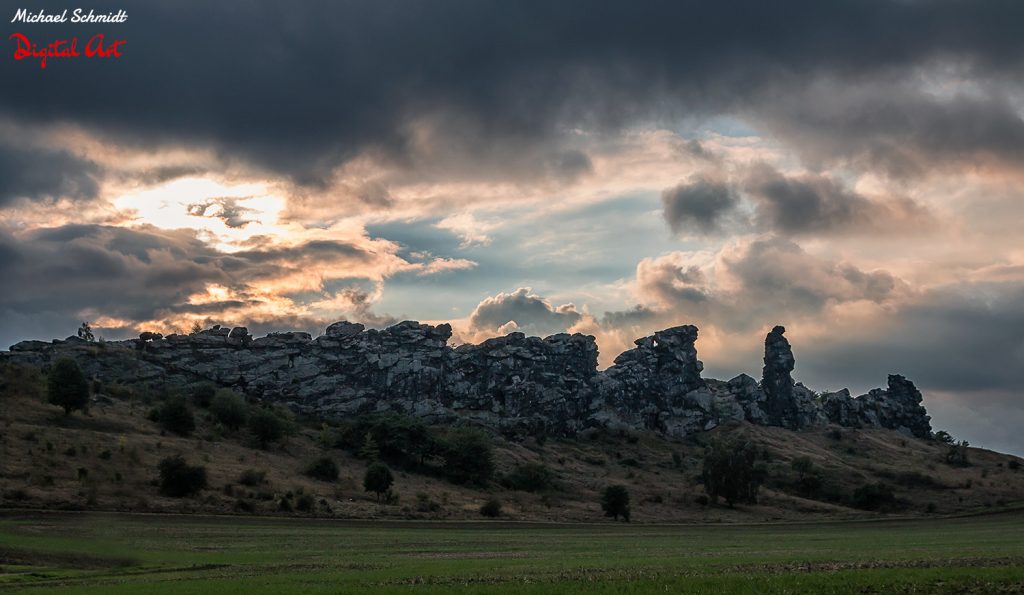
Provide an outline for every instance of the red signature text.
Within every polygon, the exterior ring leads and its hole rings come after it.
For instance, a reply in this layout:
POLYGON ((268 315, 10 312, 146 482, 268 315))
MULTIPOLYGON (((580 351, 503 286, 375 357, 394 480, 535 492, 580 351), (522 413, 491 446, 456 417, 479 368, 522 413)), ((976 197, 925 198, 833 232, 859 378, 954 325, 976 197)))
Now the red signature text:
POLYGON ((46 69, 48 58, 76 58, 83 55, 88 58, 120 58, 122 54, 121 50, 127 40, 113 40, 107 45, 104 34, 96 34, 85 43, 84 50, 80 52, 78 38, 57 40, 45 45, 34 44, 24 35, 20 33, 13 33, 7 38, 15 40, 16 44, 14 55, 14 60, 21 60, 27 58, 40 58, 40 68, 46 69))

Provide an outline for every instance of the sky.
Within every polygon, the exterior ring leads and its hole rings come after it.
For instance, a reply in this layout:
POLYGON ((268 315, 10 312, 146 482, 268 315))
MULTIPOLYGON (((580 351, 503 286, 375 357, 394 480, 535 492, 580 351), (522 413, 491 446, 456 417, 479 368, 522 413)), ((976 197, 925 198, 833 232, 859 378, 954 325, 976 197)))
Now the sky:
POLYGON ((474 342, 516 330, 535 335, 575 331, 596 336, 604 367, 638 338, 670 326, 695 323, 706 376, 727 379, 741 372, 759 377, 765 332, 782 323, 795 350, 797 379, 818 390, 848 388, 856 395, 885 384, 887 373, 903 373, 921 388, 934 425, 978 445, 1024 455, 1024 81, 1024 4, 1015 0, 819 0, 691 2, 530 1, 216 2, 0 2, 4 28, 43 43, 67 37, 125 39, 120 58, 14 60, 14 39, 0 56, 0 344, 68 336, 85 320, 105 339, 131 338, 142 331, 185 332, 195 323, 247 326, 254 334, 293 329, 317 333, 342 318, 379 328, 406 319, 454 325, 453 342, 474 342), (128 22, 113 24, 10 23, 18 7, 58 12, 78 7, 103 12, 127 9, 128 22))

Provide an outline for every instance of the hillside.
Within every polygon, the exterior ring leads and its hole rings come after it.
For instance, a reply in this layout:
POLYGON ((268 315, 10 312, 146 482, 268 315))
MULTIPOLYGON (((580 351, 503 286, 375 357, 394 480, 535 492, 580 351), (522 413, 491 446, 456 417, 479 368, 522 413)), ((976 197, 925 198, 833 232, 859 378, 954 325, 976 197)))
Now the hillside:
POLYGON ((492 434, 496 475, 484 486, 456 485, 443 472, 449 463, 435 455, 423 467, 387 461, 395 470, 394 503, 380 504, 361 485, 368 461, 357 457, 358 449, 337 448, 340 428, 312 418, 293 419, 291 434, 260 448, 248 429, 228 430, 201 404, 189 403, 196 427, 188 436, 175 435, 148 418, 152 410, 175 396, 121 386, 108 386, 94 395, 87 411, 65 416, 61 409, 46 403, 44 377, 32 368, 5 365, 0 395, 0 506, 7 508, 75 509, 236 514, 277 514, 351 518, 480 519, 480 504, 493 497, 502 503, 502 517, 515 520, 602 521, 599 493, 610 484, 627 485, 632 498, 632 517, 635 522, 729 522, 788 519, 863 518, 879 515, 953 514, 1017 505, 1024 494, 1024 475, 1019 458, 975 448, 965 448, 967 462, 963 466, 946 462, 951 446, 934 440, 909 437, 893 430, 822 425, 798 431, 736 422, 679 440, 651 432, 591 430, 572 438, 528 438, 511 440, 492 434), (757 445, 765 477, 756 505, 703 505, 701 474, 705 443, 725 437, 744 438, 757 445), (206 469, 208 486, 193 497, 173 498, 159 494, 159 461, 176 454, 206 469), (508 475, 527 462, 543 465, 551 475, 550 484, 536 492, 509 489, 508 475), (883 500, 874 511, 860 510, 853 496, 861 486, 879 483, 892 488, 894 501, 883 500), (302 474, 310 462, 326 455, 341 468, 337 481, 319 481, 302 474), (243 486, 239 480, 247 469, 265 474, 265 481, 243 486), (817 480, 801 480, 792 460, 806 457, 802 473, 817 480), (294 511, 303 495, 313 496, 310 510, 294 511))

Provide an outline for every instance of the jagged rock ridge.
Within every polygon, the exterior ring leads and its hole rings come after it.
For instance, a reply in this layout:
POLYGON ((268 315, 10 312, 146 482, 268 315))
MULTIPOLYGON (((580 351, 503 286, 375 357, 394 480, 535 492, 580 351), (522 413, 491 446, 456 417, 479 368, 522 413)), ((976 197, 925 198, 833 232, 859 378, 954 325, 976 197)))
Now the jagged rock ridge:
POLYGON ((508 433, 570 435, 590 427, 646 429, 680 437, 735 420, 798 429, 821 423, 888 428, 924 438, 932 431, 918 389, 902 376, 889 375, 887 389, 875 389, 855 399, 846 391, 817 395, 791 378, 796 360, 781 325, 767 335, 761 383, 743 373, 727 382, 705 381, 695 346, 698 328, 688 325, 666 329, 635 341, 636 347, 619 355, 606 371, 597 371, 597 346, 593 336, 561 333, 541 339, 516 332, 472 345, 448 346, 452 327, 407 321, 382 330, 365 329, 361 324, 342 321, 329 326, 319 338, 300 332, 273 333, 256 339, 243 327, 217 327, 189 335, 142 334, 138 339, 97 344, 73 337, 59 342, 23 341, 0 355, 5 361, 48 367, 58 356, 74 357, 89 375, 110 382, 190 384, 204 380, 235 388, 255 398, 280 402, 298 411, 335 418, 380 411, 395 411, 440 422, 470 420, 508 433))

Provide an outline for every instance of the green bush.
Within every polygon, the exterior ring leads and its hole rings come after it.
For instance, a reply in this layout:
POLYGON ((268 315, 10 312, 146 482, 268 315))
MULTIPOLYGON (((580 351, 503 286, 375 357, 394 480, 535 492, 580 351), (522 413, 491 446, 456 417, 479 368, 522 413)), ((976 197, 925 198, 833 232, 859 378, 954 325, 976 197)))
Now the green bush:
POLYGON ((249 414, 247 427, 254 437, 261 448, 265 449, 270 443, 278 441, 284 436, 288 429, 288 423, 273 411, 266 408, 258 408, 249 414))
POLYGON ((336 437, 335 445, 348 450, 367 460, 382 459, 401 466, 409 467, 425 465, 428 458, 438 453, 439 447, 438 438, 433 430, 418 419, 389 413, 361 417, 352 422, 340 425, 336 437))
POLYGON ((552 487, 554 479, 554 474, 548 466, 538 463, 528 463, 518 465, 502 479, 501 484, 510 489, 531 492, 538 492, 546 490, 552 487))
POLYGON ((156 416, 159 425, 166 431, 183 436, 189 436, 195 429, 195 420, 192 412, 183 398, 179 398, 170 399, 157 409, 156 416))
POLYGON ((764 479, 763 466, 757 466, 758 449, 753 443, 746 441, 729 441, 715 440, 705 448, 702 477, 705 489, 712 502, 716 502, 720 496, 731 507, 738 502, 756 504, 759 487, 764 479))
POLYGON ((310 512, 314 510, 315 506, 315 500, 313 496, 308 494, 303 494, 297 498, 295 505, 295 509, 301 512, 310 512))
POLYGON ((464 428, 452 432, 444 441, 441 448, 445 462, 444 470, 450 481, 459 484, 465 484, 486 485, 494 474, 493 447, 490 436, 481 430, 464 428))
POLYGON ((247 469, 240 474, 238 481, 239 484, 251 487, 255 487, 261 485, 266 482, 266 472, 264 471, 253 469, 247 469))
POLYGON ((187 464, 183 457, 177 455, 163 459, 159 464, 160 483, 160 492, 166 496, 175 497, 184 497, 193 495, 205 488, 207 484, 206 469, 201 466, 192 466, 187 464))
POLYGON ((877 510, 881 507, 895 503, 896 499, 893 489, 884 483, 879 482, 877 483, 862 485, 853 492, 851 499, 851 504, 853 507, 865 510, 877 510))
POLYGON ((482 516, 490 518, 496 518, 500 516, 502 512, 502 505, 500 501, 494 498, 490 498, 480 507, 479 511, 482 516))
POLYGON ((382 497, 389 492, 394 480, 393 476, 389 468, 382 463, 377 462, 370 465, 365 473, 363 483, 365 491, 375 493, 378 501, 381 501, 382 497))
POLYGON ((333 482, 337 480, 339 475, 339 469, 335 461, 328 457, 321 457, 309 464, 305 470, 305 474, 310 477, 322 481, 329 482, 333 482))
POLYGON ((196 406, 205 409, 210 407, 217 392, 217 387, 211 383, 201 383, 191 387, 190 395, 192 403, 196 406))
POLYGON ((1015 459, 1009 461, 1007 465, 1010 470, 1012 470, 1016 471, 1020 469, 1021 465, 1019 460, 1015 459))
POLYGON ((229 389, 219 389, 215 394, 210 405, 210 410, 216 420, 229 429, 234 430, 238 429, 246 423, 248 408, 243 399, 233 391, 229 389))
POLYGON ((605 488, 602 494, 600 504, 605 516, 612 517, 616 521, 621 515, 628 523, 630 520, 630 497, 627 487, 620 485, 613 485, 605 488))
POLYGON ((56 361, 49 375, 48 382, 48 403, 64 408, 65 415, 70 415, 72 411, 87 409, 89 399, 89 388, 87 380, 77 362, 68 358, 61 358, 56 361))

